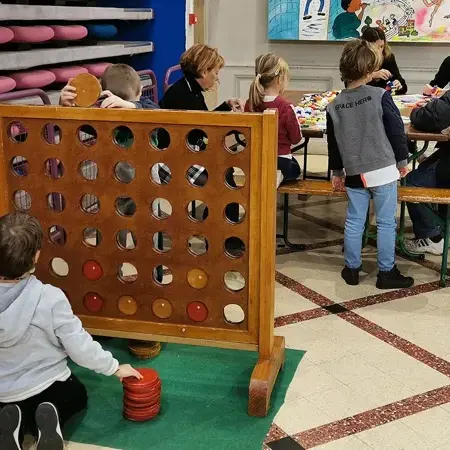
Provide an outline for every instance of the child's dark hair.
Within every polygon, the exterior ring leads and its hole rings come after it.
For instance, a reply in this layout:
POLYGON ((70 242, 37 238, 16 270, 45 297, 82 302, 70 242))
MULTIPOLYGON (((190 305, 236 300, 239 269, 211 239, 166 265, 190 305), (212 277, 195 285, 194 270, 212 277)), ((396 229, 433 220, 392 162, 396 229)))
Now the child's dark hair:
POLYGON ((385 32, 379 27, 367 27, 362 34, 361 39, 371 43, 375 43, 378 41, 384 41, 384 46, 382 51, 384 58, 388 58, 391 54, 391 50, 387 40, 385 32))
POLYGON ((351 82, 363 79, 368 75, 378 70, 382 63, 383 59, 381 51, 376 45, 360 39, 354 39, 345 44, 340 61, 339 67, 341 75, 341 79, 346 85, 351 82))
POLYGON ((37 252, 41 249, 43 234, 41 226, 38 220, 34 217, 22 211, 16 211, 0 217, 0 277, 8 279, 14 279, 22 276, 31 270, 34 266, 34 259, 37 252))
POLYGON ((135 101, 137 96, 139 96, 141 91, 141 81, 139 76, 135 70, 132 67, 125 64, 115 64, 109 66, 105 71, 101 78, 101 85, 103 90, 108 90, 113 94, 127 101, 135 101))

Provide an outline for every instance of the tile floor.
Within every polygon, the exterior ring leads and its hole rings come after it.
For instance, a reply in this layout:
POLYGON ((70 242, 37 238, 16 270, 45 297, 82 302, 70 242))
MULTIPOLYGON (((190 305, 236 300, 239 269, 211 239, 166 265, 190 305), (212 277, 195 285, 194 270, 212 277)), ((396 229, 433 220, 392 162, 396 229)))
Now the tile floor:
MULTIPOLYGON (((359 287, 349 287, 339 278, 344 258, 341 249, 346 202, 337 199, 311 198, 307 201, 292 203, 290 235, 293 240, 310 244, 307 251, 291 253, 283 248, 278 248, 275 316, 276 334, 285 336, 287 347, 307 351, 297 370, 284 404, 276 416, 263 448, 275 450, 315 449, 334 450, 377 450, 450 449, 450 335, 448 328, 450 317, 450 288, 442 289, 438 286, 439 275, 435 266, 418 264, 398 257, 398 265, 402 271, 416 278, 416 286, 410 289, 386 292, 376 290, 376 249, 370 247, 365 251, 363 280, 359 287)), ((67 450, 100 450, 96 447, 70 443, 67 450)), ((314 165, 324 165, 321 157, 309 158, 309 168, 314 171, 314 165)), ((439 264, 439 258, 428 259, 439 264)))

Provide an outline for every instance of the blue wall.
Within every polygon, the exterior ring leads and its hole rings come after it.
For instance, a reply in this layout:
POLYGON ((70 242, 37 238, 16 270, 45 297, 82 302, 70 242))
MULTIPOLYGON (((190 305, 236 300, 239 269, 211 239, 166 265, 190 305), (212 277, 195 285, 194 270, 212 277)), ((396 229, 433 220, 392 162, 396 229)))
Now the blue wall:
POLYGON ((148 41, 154 42, 154 53, 133 56, 132 63, 136 70, 151 69, 155 72, 158 81, 160 99, 162 94, 165 73, 168 68, 178 64, 181 54, 185 51, 186 39, 186 0, 135 0, 131 2, 126 0, 97 0, 97 5, 128 8, 153 8, 155 19, 151 21, 139 21, 121 22, 117 40, 148 41))

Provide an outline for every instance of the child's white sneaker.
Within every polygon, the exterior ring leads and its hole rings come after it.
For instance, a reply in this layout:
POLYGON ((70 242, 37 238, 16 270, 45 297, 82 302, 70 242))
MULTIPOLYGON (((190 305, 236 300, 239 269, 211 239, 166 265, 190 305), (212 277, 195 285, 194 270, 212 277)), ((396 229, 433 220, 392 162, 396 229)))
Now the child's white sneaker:
POLYGON ((0 450, 21 450, 22 448, 19 439, 19 435, 22 419, 22 414, 20 409, 16 404, 11 404, 3 407, 0 411, 0 450))
POLYGON ((38 431, 38 437, 36 450, 64 450, 64 442, 60 426, 58 413, 56 407, 51 403, 46 402, 39 405, 35 414, 35 418, 38 431))

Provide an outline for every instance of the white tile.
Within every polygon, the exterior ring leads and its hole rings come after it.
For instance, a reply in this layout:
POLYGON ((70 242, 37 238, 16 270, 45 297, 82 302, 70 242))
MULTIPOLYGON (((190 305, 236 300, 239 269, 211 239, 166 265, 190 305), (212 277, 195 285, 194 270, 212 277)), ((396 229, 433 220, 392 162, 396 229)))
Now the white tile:
POLYGON ((348 384, 351 389, 358 393, 358 395, 364 395, 367 397, 378 407, 402 400, 410 397, 421 392, 416 391, 395 379, 389 375, 382 373, 372 378, 367 378, 348 384))
POLYGON ((321 339, 321 333, 317 332, 313 330, 304 322, 295 323, 287 325, 280 327, 275 328, 275 334, 279 336, 284 336, 286 341, 286 345, 288 348, 292 348, 300 350, 307 350, 307 343, 321 339))
POLYGON ((313 447, 316 450, 370 450, 371 448, 361 440, 354 436, 349 436, 344 438, 330 442, 329 443, 313 447))
POLYGON ((405 418, 401 419, 401 422, 414 431, 419 434, 425 439, 437 445, 446 444, 450 443, 450 412, 447 411, 440 407, 436 407, 429 410, 421 412, 405 418))
POLYGON ((300 398, 284 403, 274 419, 274 423, 290 435, 316 427, 331 422, 330 417, 321 409, 312 404, 304 398, 300 398))
POLYGON ((287 401, 307 395, 311 395, 321 391, 341 387, 342 383, 334 377, 316 365, 310 363, 310 365, 305 367, 301 362, 288 389, 286 396, 287 401))
POLYGON ((355 355, 350 355, 339 359, 323 363, 317 366, 343 383, 348 384, 366 378, 371 378, 383 375, 383 373, 375 367, 369 364, 359 357, 355 355))
POLYGON ((369 445, 372 449, 389 450, 431 450, 436 448, 435 444, 432 443, 399 421, 394 421, 375 428, 370 429, 357 434, 356 436, 362 441, 369 445))
POLYGON ((339 388, 325 391, 306 397, 306 399, 318 408, 325 411, 332 419, 334 421, 342 419, 374 408, 375 404, 365 395, 361 395, 354 390, 347 386, 344 386, 339 388))
POLYGON ((306 351, 305 358, 316 364, 339 359, 345 356, 349 356, 352 354, 340 346, 337 345, 330 340, 324 339, 320 339, 318 340, 312 341, 303 346, 306 351))
POLYGON ((439 372, 424 364, 422 364, 413 368, 401 367, 390 373, 391 376, 395 379, 416 391, 420 391, 424 392, 438 388, 447 385, 449 382, 449 378, 439 372))
POLYGON ((275 317, 278 317, 317 308, 317 305, 311 302, 300 295, 285 287, 278 283, 275 283, 275 317))

